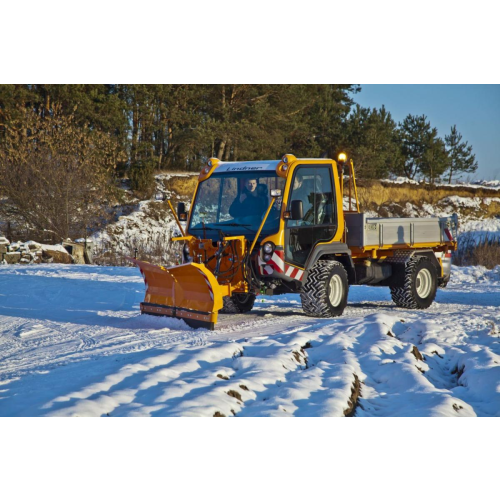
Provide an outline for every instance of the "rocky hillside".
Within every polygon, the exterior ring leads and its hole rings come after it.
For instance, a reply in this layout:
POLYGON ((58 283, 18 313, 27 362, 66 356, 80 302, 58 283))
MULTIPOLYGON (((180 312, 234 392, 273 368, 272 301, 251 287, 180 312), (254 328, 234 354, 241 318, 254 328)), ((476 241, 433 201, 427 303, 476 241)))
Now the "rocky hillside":
POLYGON ((116 208, 115 220, 102 231, 93 235, 94 249, 94 263, 108 265, 128 265, 126 258, 136 255, 140 258, 158 264, 170 264, 178 260, 181 249, 180 244, 171 242, 172 237, 180 235, 179 231, 166 200, 170 200, 174 208, 180 200, 189 206, 196 185, 198 174, 162 174, 156 176, 156 193, 161 193, 166 201, 159 201, 155 199, 139 200, 130 192, 126 183, 122 187, 129 192, 129 201, 126 205, 116 208))

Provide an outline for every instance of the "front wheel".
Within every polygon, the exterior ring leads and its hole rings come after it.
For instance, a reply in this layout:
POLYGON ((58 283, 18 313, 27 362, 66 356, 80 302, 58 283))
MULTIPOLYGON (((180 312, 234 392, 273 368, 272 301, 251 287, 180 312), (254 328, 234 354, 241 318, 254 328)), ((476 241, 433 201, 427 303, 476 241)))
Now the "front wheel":
POLYGON ((255 294, 247 293, 236 293, 229 297, 227 296, 223 298, 223 308, 220 312, 224 314, 231 314, 246 313, 251 311, 253 307, 256 298, 255 294))
POLYGON ((437 272, 435 267, 428 258, 424 257, 409 260, 406 265, 404 281, 404 285, 400 287, 391 287, 391 293, 393 301, 399 306, 410 309, 425 309, 429 307, 435 299, 437 288, 437 272))
POLYGON ((301 290, 301 298, 303 311, 309 316, 318 317, 333 317, 340 316, 343 312, 347 304, 348 290, 348 279, 346 271, 342 264, 336 261, 318 261, 308 274, 307 279, 301 290))

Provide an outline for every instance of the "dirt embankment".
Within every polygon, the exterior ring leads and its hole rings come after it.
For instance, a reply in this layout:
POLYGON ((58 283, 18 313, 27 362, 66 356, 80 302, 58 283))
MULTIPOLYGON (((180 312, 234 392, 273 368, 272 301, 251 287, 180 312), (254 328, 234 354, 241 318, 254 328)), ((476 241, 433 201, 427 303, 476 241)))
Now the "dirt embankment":
POLYGON ((456 203, 458 201, 461 214, 465 216, 473 216, 490 218, 500 216, 500 190, 482 187, 476 188, 465 186, 443 185, 436 186, 430 185, 397 184, 389 182, 360 180, 358 184, 358 195, 362 211, 374 211, 382 216, 392 215, 405 216, 403 210, 408 202, 417 209, 423 209, 426 205, 435 207, 439 206, 443 207, 452 200, 456 203), (460 205, 460 199, 465 200, 460 205), (398 214, 398 205, 400 209, 398 214))

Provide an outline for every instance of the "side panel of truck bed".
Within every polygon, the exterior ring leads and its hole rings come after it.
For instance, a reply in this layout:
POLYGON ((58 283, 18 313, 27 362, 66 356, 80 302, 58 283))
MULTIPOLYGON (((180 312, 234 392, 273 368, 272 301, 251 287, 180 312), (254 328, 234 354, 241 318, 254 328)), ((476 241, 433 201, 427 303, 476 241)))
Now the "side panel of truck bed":
POLYGON ((384 218, 368 217, 362 213, 346 213, 345 218, 347 229, 347 246, 360 248, 373 247, 390 247, 396 245, 405 245, 409 246, 426 244, 433 245, 450 242, 450 237, 456 230, 456 216, 441 218, 384 218))

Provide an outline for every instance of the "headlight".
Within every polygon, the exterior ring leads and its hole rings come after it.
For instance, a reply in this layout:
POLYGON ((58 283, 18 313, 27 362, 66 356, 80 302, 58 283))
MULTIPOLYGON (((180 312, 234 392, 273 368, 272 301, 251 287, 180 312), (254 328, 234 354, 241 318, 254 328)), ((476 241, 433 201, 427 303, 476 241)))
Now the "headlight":
POLYGON ((189 254, 189 245, 186 243, 183 247, 183 262, 186 263, 192 262, 192 258, 189 254))
POLYGON ((269 243, 265 243, 263 247, 263 250, 265 254, 272 254, 274 250, 273 246, 272 244, 268 242, 269 243))
POLYGON ((264 254, 263 259, 265 262, 269 262, 271 260, 272 256, 271 254, 264 254))

